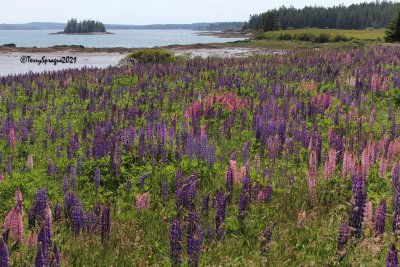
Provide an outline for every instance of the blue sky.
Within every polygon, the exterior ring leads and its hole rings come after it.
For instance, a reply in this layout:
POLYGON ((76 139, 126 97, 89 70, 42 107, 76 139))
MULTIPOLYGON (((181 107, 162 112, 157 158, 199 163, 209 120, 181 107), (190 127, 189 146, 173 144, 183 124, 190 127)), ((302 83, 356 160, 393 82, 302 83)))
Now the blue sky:
POLYGON ((261 12, 284 5, 288 6, 292 5, 299 8, 310 5, 316 5, 329 6, 343 4, 347 5, 361 2, 360 0, 356 1, 350 0, 315 0, 311 1, 301 0, 294 1, 284 0, 277 0, 273 1, 267 0, 144 0, 140 1, 134 0, 61 0, 2 0, 1 9, 0 23, 21 23, 42 21, 49 22, 64 22, 73 17, 79 20, 84 19, 94 19, 99 20, 105 23, 124 24, 188 23, 199 22, 234 21, 244 21, 248 19, 249 15, 261 12))

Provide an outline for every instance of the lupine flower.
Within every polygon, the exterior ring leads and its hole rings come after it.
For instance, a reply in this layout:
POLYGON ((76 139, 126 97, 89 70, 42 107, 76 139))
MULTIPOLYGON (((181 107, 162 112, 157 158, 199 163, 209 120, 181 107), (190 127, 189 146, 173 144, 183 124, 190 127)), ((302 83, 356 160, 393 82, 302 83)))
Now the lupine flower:
POLYGON ((71 229, 73 233, 75 236, 79 235, 83 228, 83 214, 82 209, 80 205, 77 205, 73 207, 72 212, 71 229))
POLYGON ((182 232, 183 228, 180 222, 175 218, 172 222, 171 224, 170 235, 170 252, 171 266, 178 266, 181 264, 182 254, 182 232))
POLYGON ((374 229, 375 236, 379 236, 383 234, 385 229, 386 219, 386 202, 383 198, 383 200, 381 200, 378 208, 376 212, 375 222, 374 229))
POLYGON ((12 167, 12 163, 13 157, 14 156, 10 155, 7 160, 7 174, 10 176, 12 176, 12 169, 13 171, 12 167))
POLYGON ((101 216, 101 234, 102 242, 109 239, 110 231, 110 205, 108 204, 104 206, 101 216))
POLYGON ((386 177, 387 165, 387 161, 384 157, 383 154, 379 162, 379 168, 378 173, 380 178, 383 179, 386 177))
MULTIPOLYGON (((233 191, 234 175, 234 171, 232 167, 232 160, 230 165, 231 166, 229 166, 225 176, 226 188, 227 192, 228 202, 230 202, 233 196, 233 191)), ((233 166, 235 166, 234 164, 233 166)))
POLYGON ((9 131, 9 141, 10 145, 14 150, 15 148, 15 135, 14 128, 10 128, 9 131))
POLYGON ((392 244, 387 254, 386 261, 386 267, 398 267, 398 255, 397 250, 395 244, 396 243, 392 243, 392 244))
POLYGON ((257 196, 257 201, 262 202, 268 202, 272 197, 273 189, 272 185, 268 185, 262 190, 261 190, 257 196))
POLYGON ((394 203, 394 209, 392 225, 392 232, 396 234, 400 229, 400 192, 398 191, 395 192, 394 203))
POLYGON ((94 178, 93 179, 94 183, 95 191, 98 192, 98 190, 100 183, 100 175, 101 177, 100 168, 98 167, 96 167, 95 172, 94 178))
POLYGON ((363 224, 367 227, 372 227, 373 213, 373 208, 372 203, 371 201, 367 201, 365 209, 365 212, 363 224))
POLYGON ((309 163, 310 167, 308 184, 309 190, 309 197, 312 201, 315 197, 315 188, 316 184, 317 166, 316 151, 314 150, 313 149, 310 153, 310 158, 309 163))
POLYGON ((42 251, 41 251, 45 259, 47 258, 48 245, 46 233, 47 233, 45 228, 45 224, 42 224, 42 226, 37 237, 37 241, 38 247, 40 246, 42 251))
POLYGON ((392 187, 394 191, 398 190, 399 186, 400 167, 398 162, 397 162, 393 165, 392 172, 392 187))
POLYGON ((261 254, 264 254, 269 250, 269 246, 272 235, 272 231, 274 227, 274 225, 269 225, 264 231, 261 237, 261 246, 260 244, 261 250, 261 254))
POLYGON ((367 195, 367 193, 365 189, 365 181, 363 177, 358 177, 357 181, 356 181, 354 197, 354 202, 351 209, 349 219, 349 225, 351 232, 352 236, 359 238, 361 237, 362 229, 362 225, 364 217, 365 211, 365 207, 367 195))
POLYGON ((187 239, 187 252, 189 259, 189 265, 192 266, 198 266, 198 260, 200 255, 203 236, 203 231, 201 226, 198 222, 198 216, 196 212, 191 212, 190 211, 188 220, 187 239))
POLYGON ((54 221, 58 222, 61 221, 62 217, 62 209, 61 204, 57 201, 55 206, 54 207, 54 221))
POLYGON ((34 233, 36 232, 31 231, 29 234, 27 239, 27 243, 28 247, 32 247, 36 244, 37 240, 37 234, 34 233))
POLYGON ((216 197, 217 204, 216 219, 216 229, 217 239, 220 240, 222 236, 223 232, 222 226, 224 222, 226 213, 226 209, 227 197, 226 195, 220 192, 217 192, 216 197))
POLYGON ((54 244, 53 249, 52 260, 51 258, 50 266, 52 266, 59 267, 60 265, 60 255, 57 245, 54 244))
POLYGON ((8 248, 2 237, 0 237, 0 266, 4 267, 8 267, 10 266, 9 257, 9 253, 8 248))
POLYGON ((209 206, 210 194, 206 194, 208 195, 204 197, 202 201, 202 210, 201 208, 202 214, 205 216, 203 217, 208 217, 209 206))
POLYGON ((168 187, 168 182, 167 180, 163 180, 162 182, 161 189, 161 195, 164 202, 166 202, 168 199, 169 192, 168 187))
POLYGON ((345 245, 347 244, 350 231, 349 227, 347 223, 343 221, 340 225, 339 227, 338 238, 338 251, 342 251, 345 245))
POLYGON ((126 190, 127 192, 131 192, 132 190, 132 182, 130 178, 129 177, 126 181, 126 190))
POLYGON ((148 209, 150 206, 150 192, 147 192, 143 194, 137 194, 136 199, 136 208, 139 209, 148 209))
POLYGON ((46 262, 45 258, 43 254, 42 248, 42 244, 40 242, 39 245, 38 245, 36 254, 35 259, 35 267, 46 267, 46 262))
POLYGON ((239 210, 238 219, 244 219, 245 215, 245 212, 247 208, 250 203, 251 197, 251 183, 250 178, 248 174, 246 174, 245 178, 243 181, 241 197, 240 197, 238 205, 239 206, 239 210))

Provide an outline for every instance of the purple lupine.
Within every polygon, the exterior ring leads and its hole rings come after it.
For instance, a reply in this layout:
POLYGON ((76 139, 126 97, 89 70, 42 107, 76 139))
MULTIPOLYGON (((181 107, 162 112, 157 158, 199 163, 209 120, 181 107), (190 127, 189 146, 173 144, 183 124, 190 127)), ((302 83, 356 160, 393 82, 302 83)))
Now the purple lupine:
POLYGON ((367 194, 365 186, 365 181, 363 177, 361 176, 360 175, 356 182, 355 189, 354 198, 354 202, 351 209, 349 219, 349 226, 351 231, 351 235, 355 237, 360 238, 361 237, 362 229, 362 224, 364 217, 367 194))
POLYGON ((55 205, 54 208, 54 221, 58 222, 61 221, 62 217, 62 207, 58 200, 55 205))
POLYGON ((76 236, 78 236, 81 232, 83 229, 83 214, 82 209, 80 205, 76 205, 72 210, 71 227, 72 233, 76 236))
POLYGON ((37 247, 37 250, 35 258, 35 267, 46 267, 46 263, 45 256, 43 254, 42 245, 40 242, 37 247))
POLYGON ((140 178, 138 185, 139 188, 143 189, 145 183, 146 177, 147 179, 150 174, 150 172, 146 172, 148 173, 144 173, 140 178))
POLYGON ((337 239, 338 245, 338 251, 342 251, 345 245, 347 244, 349 236, 350 230, 348 225, 346 221, 345 223, 344 221, 340 224, 338 234, 338 241, 337 239))
POLYGON ((104 242, 109 239, 110 231, 110 205, 108 204, 104 206, 101 216, 101 238, 102 242, 104 242))
POLYGON ((76 170, 75 165, 74 167, 71 163, 70 167, 70 171, 69 175, 70 179, 70 190, 75 191, 76 189, 76 170))
POLYGON ((56 244, 53 245, 53 250, 52 257, 50 265, 51 266, 59 267, 60 265, 60 254, 58 248, 56 244))
POLYGON ((396 190, 394 198, 394 209, 392 225, 392 232, 396 234, 400 229, 400 192, 397 190, 396 190))
POLYGON ((261 246, 260 244, 261 254, 263 255, 269 250, 269 246, 272 235, 272 231, 274 227, 274 225, 269 225, 263 232, 263 233, 261 237, 261 246))
POLYGON ((43 222, 45 227, 46 235, 47 246, 50 247, 52 246, 52 229, 51 214, 51 210, 50 212, 46 212, 45 219, 43 222))
POLYGON ((179 188, 180 189, 182 185, 182 175, 183 177, 182 171, 183 170, 179 169, 176 171, 175 178, 175 190, 177 193, 179 188))
POLYGON ((376 212, 376 215, 374 227, 374 231, 375 237, 380 236, 384 233, 385 229, 386 219, 386 200, 384 199, 382 200, 381 200, 378 208, 376 212))
POLYGON ((182 256, 182 234, 183 228, 181 224, 178 219, 175 218, 172 222, 171 224, 170 233, 170 252, 171 266, 178 266, 181 264, 182 256))
POLYGON ((42 226, 39 232, 37 237, 37 241, 38 247, 41 247, 42 253, 44 257, 45 258, 46 258, 48 249, 48 242, 46 233, 45 224, 42 224, 42 226))
POLYGON ((127 192, 131 192, 132 190, 132 182, 130 178, 127 178, 126 183, 126 190, 127 192))
POLYGON ((74 208, 74 207, 78 206, 81 207, 81 203, 79 198, 78 197, 75 192, 71 191, 68 191, 64 196, 64 210, 65 218, 71 220, 72 220, 72 212, 74 208))
POLYGON ((47 203, 47 193, 46 189, 40 187, 36 193, 36 197, 34 205, 34 216, 35 218, 39 218, 40 220, 44 220, 45 218, 45 214, 47 203))
POLYGON ((225 219, 226 213, 227 196, 223 193, 221 192, 217 192, 216 197, 216 202, 217 207, 216 216, 216 232, 217 238, 219 241, 222 237, 223 231, 222 223, 223 224, 225 219))
POLYGON ((68 192, 68 179, 67 175, 64 175, 62 179, 62 186, 64 193, 68 192))
POLYGON ((166 202, 168 200, 169 192, 168 184, 168 180, 164 180, 162 181, 161 190, 161 195, 164 202, 166 202))
POLYGON ((198 216, 196 212, 191 212, 190 211, 188 220, 187 237, 187 252, 189 259, 189 266, 193 266, 197 267, 198 265, 198 260, 200 255, 203 236, 203 231, 201 226, 198 222, 198 216))
POLYGON ((208 195, 206 196, 202 199, 202 208, 201 210, 203 215, 207 218, 208 216, 209 208, 210 194, 206 194, 208 195))
POLYGON ((392 244, 387 254, 386 261, 386 267, 398 267, 398 253, 396 248, 395 243, 392 243, 392 244))
POLYGON ((100 178, 101 176, 100 169, 101 168, 97 167, 96 166, 94 178, 93 178, 95 190, 97 193, 99 188, 100 182, 100 178))
POLYGON ((8 248, 4 240, 3 241, 3 237, 0 237, 0 266, 3 267, 9 267, 10 265, 9 257, 9 253, 8 248))
POLYGON ((238 205, 239 209, 238 219, 242 221, 245 217, 245 213, 247 208, 250 203, 251 199, 251 184, 250 177, 247 170, 246 169, 246 174, 244 179, 242 183, 242 190, 238 205))
POLYGON ((14 156, 10 155, 7 160, 7 174, 10 176, 12 176, 12 163, 13 157, 14 156))
POLYGON ((226 187, 227 195, 227 201, 230 202, 233 196, 233 192, 234 176, 234 171, 232 167, 232 164, 230 164, 226 173, 225 178, 226 187))

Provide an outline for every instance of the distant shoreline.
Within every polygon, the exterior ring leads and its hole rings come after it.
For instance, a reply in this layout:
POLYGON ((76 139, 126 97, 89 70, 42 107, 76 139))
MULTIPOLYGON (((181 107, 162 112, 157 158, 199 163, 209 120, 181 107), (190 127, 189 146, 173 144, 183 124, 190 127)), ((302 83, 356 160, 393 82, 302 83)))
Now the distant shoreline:
POLYGON ((76 33, 69 33, 62 31, 60 32, 51 33, 48 35, 101 35, 114 34, 116 33, 109 32, 105 31, 107 32, 92 32, 76 33))

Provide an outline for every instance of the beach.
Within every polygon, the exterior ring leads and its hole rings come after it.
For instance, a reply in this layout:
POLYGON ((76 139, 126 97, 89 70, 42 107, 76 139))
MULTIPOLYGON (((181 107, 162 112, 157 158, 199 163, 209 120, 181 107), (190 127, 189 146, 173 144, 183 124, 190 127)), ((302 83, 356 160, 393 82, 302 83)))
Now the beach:
MULTIPOLYGON (((46 48, 18 47, 12 47, 0 46, 0 76, 16 74, 22 74, 28 72, 38 72, 59 70, 67 68, 98 67, 103 68, 116 65, 125 55, 138 48, 124 48, 120 47, 110 48, 87 48, 80 46, 57 46, 46 48), (69 57, 76 58, 76 62, 70 63, 60 63, 54 64, 51 62, 44 63, 32 62, 21 63, 21 57, 29 58, 33 61, 38 61, 44 57, 49 60, 54 59, 61 59, 64 57, 69 57)), ((196 44, 192 45, 175 45, 162 47, 171 51, 176 55, 183 55, 191 57, 244 57, 254 55, 269 55, 286 53, 286 51, 267 48, 244 47, 231 46, 220 44, 196 44)))

